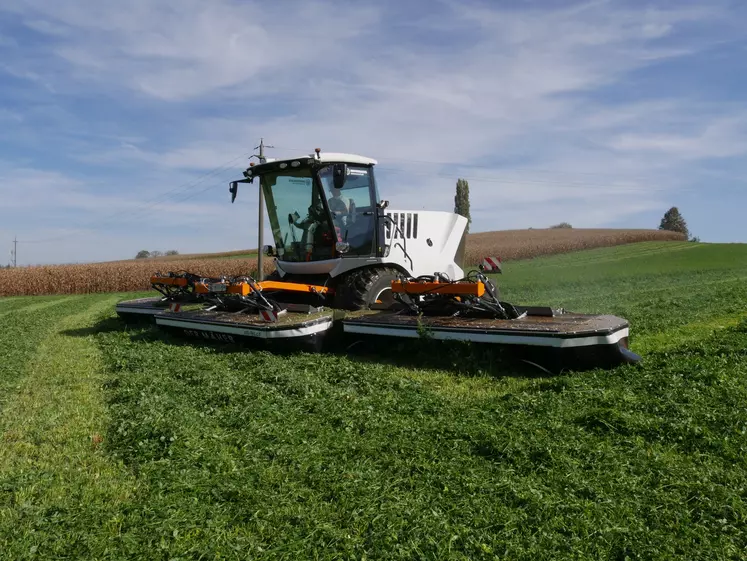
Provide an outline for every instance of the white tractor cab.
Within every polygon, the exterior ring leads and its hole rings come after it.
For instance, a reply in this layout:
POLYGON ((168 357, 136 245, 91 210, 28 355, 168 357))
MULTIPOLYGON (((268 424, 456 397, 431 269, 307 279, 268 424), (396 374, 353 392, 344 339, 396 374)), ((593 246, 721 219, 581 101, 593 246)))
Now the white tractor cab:
POLYGON ((462 279, 467 218, 450 212, 390 210, 387 201, 380 199, 374 172, 376 160, 358 155, 339 153, 323 153, 317 148, 314 154, 295 158, 278 160, 268 159, 252 165, 243 172, 245 179, 231 182, 229 190, 235 200, 239 183, 253 183, 257 177, 264 196, 275 245, 262 248, 265 254, 276 258, 276 269, 271 278, 331 287, 335 291, 334 307, 346 309, 366 308, 373 304, 391 303, 391 282, 400 276, 417 277, 444 274, 452 280, 462 279))

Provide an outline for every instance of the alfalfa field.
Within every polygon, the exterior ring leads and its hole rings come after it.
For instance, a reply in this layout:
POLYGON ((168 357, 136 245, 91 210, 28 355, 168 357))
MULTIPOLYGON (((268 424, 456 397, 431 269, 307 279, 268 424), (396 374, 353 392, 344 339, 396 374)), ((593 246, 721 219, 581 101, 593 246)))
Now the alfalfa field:
POLYGON ((279 354, 182 341, 148 327, 128 329, 114 315, 114 303, 132 293, 0 298, 0 558, 26 559, 744 559, 747 540, 747 246, 670 242, 647 242, 508 263, 499 281, 505 300, 621 315, 632 323, 632 349, 644 357, 642 365, 554 376, 509 362, 483 347, 384 342, 347 354, 279 354))

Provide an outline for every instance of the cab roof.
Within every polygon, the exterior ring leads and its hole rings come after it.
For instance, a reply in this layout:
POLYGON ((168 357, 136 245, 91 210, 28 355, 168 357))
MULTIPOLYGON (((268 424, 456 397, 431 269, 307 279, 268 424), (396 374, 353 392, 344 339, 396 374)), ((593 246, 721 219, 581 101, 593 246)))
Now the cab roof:
POLYGON ((324 152, 320 151, 318 156, 315 154, 310 154, 292 158, 275 159, 271 158, 265 158, 266 163, 276 162, 288 162, 296 160, 305 160, 309 158, 316 158, 318 162, 327 163, 342 163, 364 165, 376 165, 378 162, 374 159, 354 154, 333 152, 324 152))

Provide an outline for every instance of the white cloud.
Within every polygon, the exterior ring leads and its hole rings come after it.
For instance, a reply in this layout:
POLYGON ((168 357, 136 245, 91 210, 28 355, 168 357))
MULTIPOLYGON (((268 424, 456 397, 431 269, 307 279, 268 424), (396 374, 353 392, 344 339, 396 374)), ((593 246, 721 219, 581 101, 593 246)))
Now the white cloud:
POLYGON ((703 125, 701 129, 689 134, 673 134, 653 133, 649 134, 627 133, 612 140, 611 146, 617 150, 635 152, 655 152, 659 154, 665 154, 672 158, 694 160, 692 159, 723 158, 737 156, 747 153, 747 114, 738 113, 730 117, 717 119, 703 125))
MULTIPOLYGON (((734 32, 726 26, 722 35, 682 33, 729 19, 723 5, 644 8, 599 0, 557 9, 546 7, 534 9, 445 1, 417 16, 398 14, 403 6, 362 5, 342 1, 289 3, 164 1, 50 3, 39 0, 22 0, 11 9, 31 29, 46 36, 51 47, 22 64, 8 63, 17 73, 69 94, 100 90, 132 114, 143 111, 138 127, 110 115, 111 125, 88 121, 86 112, 77 113, 81 129, 90 131, 89 149, 71 151, 70 160, 96 169, 84 182, 67 185, 66 205, 94 213, 107 206, 134 207, 150 189, 155 194, 250 151, 261 135, 278 147, 273 156, 289 156, 288 148, 357 152, 380 159, 382 194, 397 206, 452 209, 454 179, 469 177, 476 220, 472 230, 540 225, 538 219, 596 226, 660 207, 670 192, 689 186, 695 160, 744 154, 747 137, 741 121, 733 122, 734 108, 698 101, 679 91, 627 93, 612 104, 601 92, 615 92, 634 73, 702 50, 734 32), (112 194, 95 190, 109 164, 137 187, 112 194)), ((220 221, 227 205, 207 195, 167 219, 172 226, 220 221)), ((253 234, 255 215, 247 205, 243 220, 236 211, 209 236, 238 227, 253 234)), ((238 177, 246 162, 239 159, 221 178, 238 177)), ((250 199, 243 194, 237 204, 246 205, 250 199)))
POLYGON ((353 7, 347 3, 311 2, 295 2, 287 7, 258 2, 237 2, 223 0, 207 3, 194 0, 168 0, 156 3, 138 0, 113 4, 87 0, 73 4, 59 3, 50 4, 41 0, 26 0, 14 8, 25 16, 25 25, 58 41, 53 52, 76 70, 76 78, 90 82, 122 82, 128 87, 157 98, 167 100, 183 100, 258 80, 263 83, 252 87, 256 91, 277 91, 276 77, 287 84, 296 68, 309 66, 320 67, 332 56, 337 56, 340 44, 359 38, 377 22, 377 11, 369 7, 353 7))

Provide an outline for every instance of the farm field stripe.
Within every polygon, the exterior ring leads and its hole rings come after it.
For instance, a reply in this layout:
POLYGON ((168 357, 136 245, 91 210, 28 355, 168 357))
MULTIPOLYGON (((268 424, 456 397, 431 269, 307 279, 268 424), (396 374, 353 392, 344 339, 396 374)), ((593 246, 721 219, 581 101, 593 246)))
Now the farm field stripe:
POLYGON ((51 307, 60 305, 75 299, 80 299, 80 296, 74 296, 60 297, 58 296, 53 298, 33 297, 24 298, 23 301, 19 301, 16 305, 10 306, 0 307, 0 318, 16 312, 27 313, 40 311, 51 307))
MULTIPOLYGON (((556 267, 574 265, 581 265, 609 263, 614 263, 632 259, 672 253, 676 251, 692 250, 698 247, 695 243, 686 242, 681 245, 677 242, 667 242, 666 245, 659 246, 652 248, 626 248, 626 246, 618 246, 630 250, 623 252, 615 252, 610 255, 602 257, 598 255, 598 247, 592 250, 588 250, 589 254, 585 251, 576 252, 563 255, 564 258, 562 262, 547 264, 548 267, 556 267)), ((636 246, 639 244, 630 244, 636 246)))
MULTIPOLYGON (((726 278, 700 279, 693 281, 671 283, 679 290, 690 293, 702 292, 703 293, 710 292, 705 288, 715 288, 718 284, 723 290, 736 288, 747 281, 747 275, 741 275, 736 277, 726 278), (693 289, 691 292, 685 291, 685 289, 693 289)), ((663 294, 669 292, 673 286, 665 287, 654 285, 648 280, 640 286, 625 289, 615 288, 615 296, 625 296, 638 297, 642 295, 650 295, 663 294)), ((565 293, 569 292, 568 285, 561 285, 559 284, 557 288, 558 292, 565 293)))
POLYGON ((0 317, 0 346, 3 350, 4 355, 0 363, 0 413, 12 393, 8 391, 23 374, 26 363, 33 355, 37 347, 52 330, 60 319, 70 314, 84 297, 77 297, 59 298, 22 309, 10 311, 0 317), (35 313, 40 311, 44 313, 35 313))
POLYGON ((70 332, 92 326, 105 309, 112 309, 115 298, 89 299, 85 309, 58 322, 52 335, 43 342, 27 365, 17 390, 0 418, 1 445, 0 450, 0 487, 5 491, 0 497, 0 547, 10 558, 20 559, 30 551, 47 558, 100 556, 105 551, 91 551, 87 542, 102 531, 112 537, 116 537, 120 505, 132 498, 136 483, 124 467, 112 461, 101 449, 105 444, 106 409, 102 395, 103 372, 99 349, 92 337, 70 332), (73 510, 77 511, 75 516, 54 516, 73 510))
POLYGON ((684 343, 700 340, 704 338, 713 336, 717 331, 737 326, 747 314, 747 309, 744 314, 709 318, 705 320, 689 323, 666 331, 641 335, 632 347, 634 351, 642 353, 673 350, 684 343))
POLYGON ((648 242, 617 246, 613 248, 595 248, 556 255, 547 255, 536 258, 536 261, 524 260, 514 261, 513 267, 526 267, 541 263, 543 268, 547 268, 594 265, 616 263, 632 259, 637 259, 678 252, 680 251, 697 249, 700 245, 690 242, 655 242, 654 247, 648 246, 648 242))

